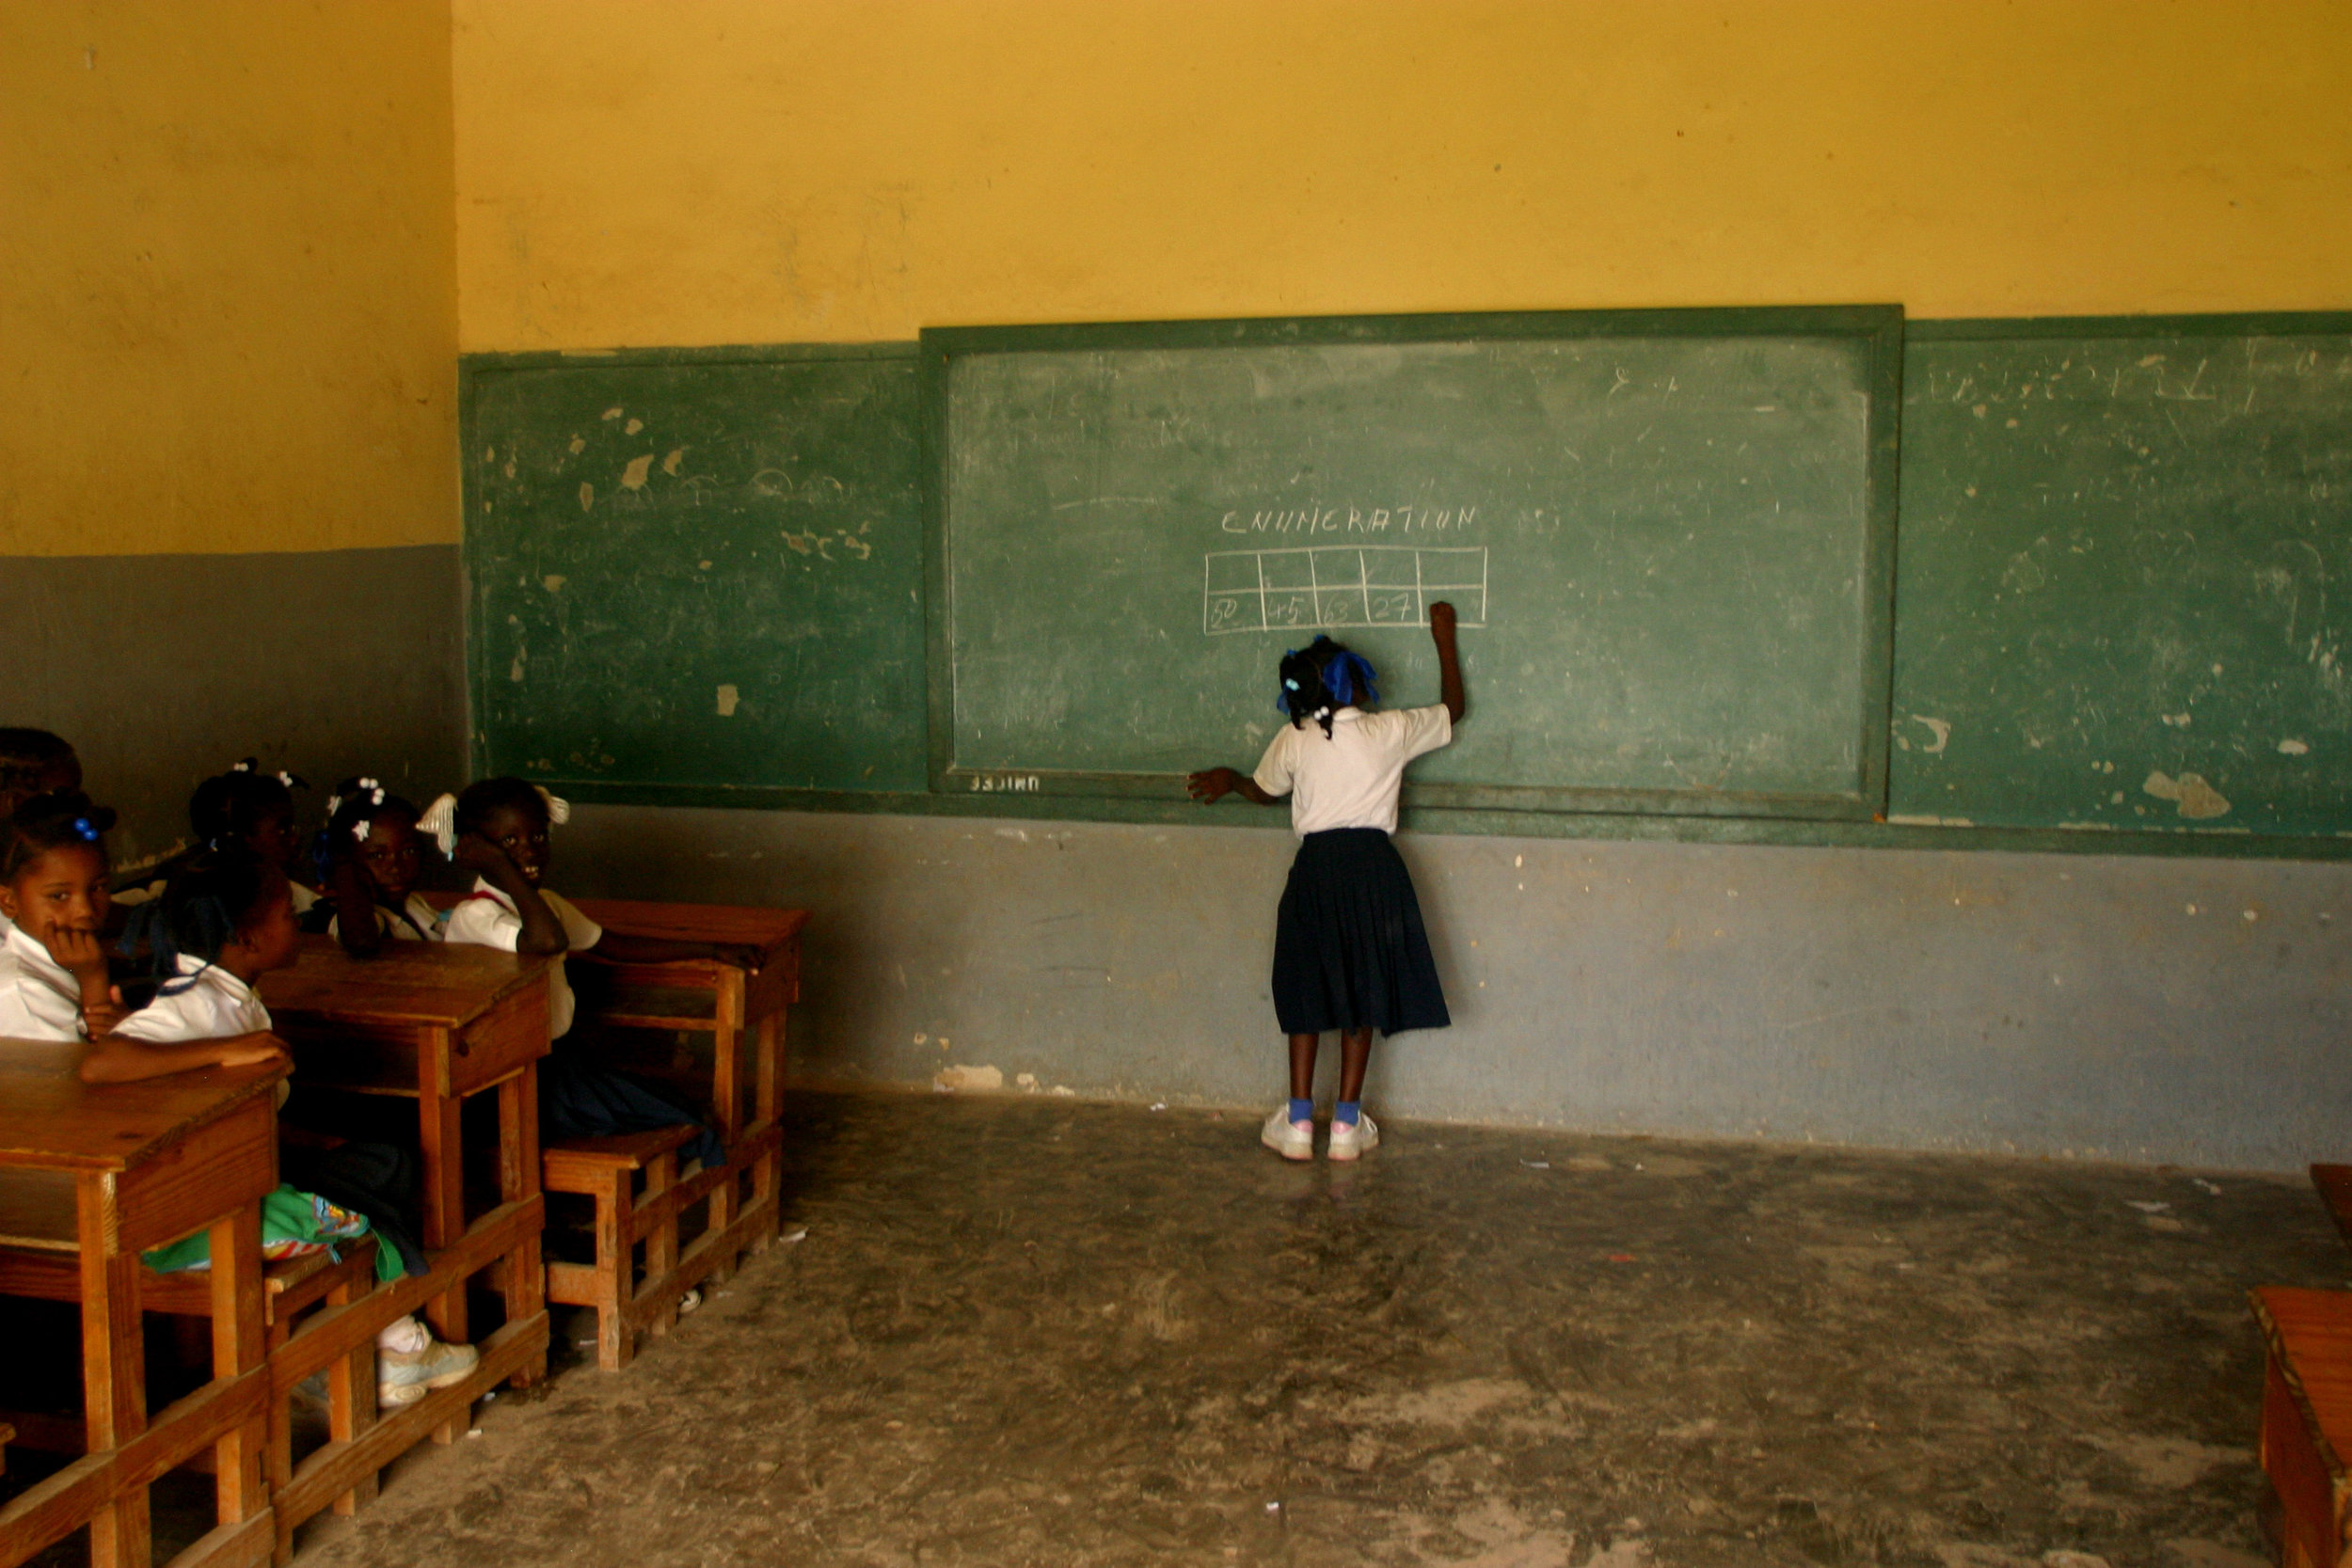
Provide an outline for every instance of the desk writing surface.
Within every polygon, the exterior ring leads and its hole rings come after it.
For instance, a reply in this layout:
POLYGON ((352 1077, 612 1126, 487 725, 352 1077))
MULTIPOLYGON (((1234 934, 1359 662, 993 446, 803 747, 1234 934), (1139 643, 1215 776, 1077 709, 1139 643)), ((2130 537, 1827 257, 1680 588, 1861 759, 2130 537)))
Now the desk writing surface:
POLYGON ((537 979, 551 960, 542 956, 516 954, 477 944, 390 942, 373 958, 353 958, 330 937, 304 938, 295 966, 262 976, 258 988, 264 1005, 275 1013, 306 1014, 354 1022, 456 1029, 483 1014, 513 991, 537 979))
POLYGON ((771 949, 796 937, 807 923, 807 911, 767 908, 670 903, 615 899, 574 899, 574 905, 600 926, 618 931, 681 941, 741 943, 771 949))
POLYGON ((85 1047, 78 1043, 0 1039, 0 1164, 117 1173, 126 1170, 255 1096, 268 1094, 291 1069, 284 1063, 199 1069, 125 1084, 86 1085, 75 1074, 85 1047))

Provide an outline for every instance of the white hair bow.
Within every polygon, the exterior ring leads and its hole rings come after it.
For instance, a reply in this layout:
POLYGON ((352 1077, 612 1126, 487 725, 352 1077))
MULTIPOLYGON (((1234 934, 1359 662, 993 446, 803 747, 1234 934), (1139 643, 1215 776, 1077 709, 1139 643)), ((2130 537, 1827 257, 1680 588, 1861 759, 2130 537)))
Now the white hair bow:
POLYGON ((554 795, 544 786, 532 785, 547 806, 550 826, 561 826, 566 824, 570 817, 571 809, 568 801, 554 795))
POLYGON ((453 853, 457 837, 454 819, 456 801, 454 795, 444 793, 435 799, 420 818, 419 827, 435 837, 445 859, 453 853))

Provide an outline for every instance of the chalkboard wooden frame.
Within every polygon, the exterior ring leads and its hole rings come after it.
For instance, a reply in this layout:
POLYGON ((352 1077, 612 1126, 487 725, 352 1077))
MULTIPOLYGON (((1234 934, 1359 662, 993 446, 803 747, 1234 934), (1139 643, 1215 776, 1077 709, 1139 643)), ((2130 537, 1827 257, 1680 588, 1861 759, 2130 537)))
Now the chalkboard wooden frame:
POLYGON ((929 768, 932 793, 968 798, 998 792, 1140 802, 1182 798, 1182 775, 1040 769, 972 769, 956 763, 952 539, 949 533, 949 373, 959 356, 1262 346, 1349 345, 1607 338, 1820 338, 1853 341, 1865 349, 1868 402, 1866 442, 1861 699, 1852 717, 1858 764, 1852 790, 1812 794, 1407 784, 1405 806, 1461 811, 1867 822, 1883 816, 1888 770, 1903 318, 1900 306, 1845 306, 1372 315, 925 328, 920 339, 929 680, 929 768))

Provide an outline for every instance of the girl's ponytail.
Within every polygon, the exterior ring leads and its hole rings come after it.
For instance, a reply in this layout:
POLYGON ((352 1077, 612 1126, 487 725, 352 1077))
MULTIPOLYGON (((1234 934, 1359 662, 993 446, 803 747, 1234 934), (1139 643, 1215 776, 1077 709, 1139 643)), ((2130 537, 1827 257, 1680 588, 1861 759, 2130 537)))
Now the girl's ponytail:
POLYGON ((1319 722, 1327 738, 1331 735, 1333 716, 1338 708, 1378 701, 1375 673, 1367 659, 1323 635, 1306 648, 1287 651, 1279 667, 1280 685, 1277 705, 1295 726, 1311 719, 1319 722))

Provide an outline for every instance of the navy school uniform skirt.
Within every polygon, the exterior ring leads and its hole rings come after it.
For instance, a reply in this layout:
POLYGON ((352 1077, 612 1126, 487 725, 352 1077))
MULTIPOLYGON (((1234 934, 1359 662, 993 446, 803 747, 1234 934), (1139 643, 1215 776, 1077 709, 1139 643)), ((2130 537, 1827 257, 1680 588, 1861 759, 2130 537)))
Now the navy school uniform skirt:
POLYGON ((1451 1021, 1409 874, 1387 833, 1373 827, 1311 832, 1300 843, 1278 911, 1272 990, 1279 1025, 1286 1036, 1373 1027, 1385 1035, 1447 1026, 1451 1021))

